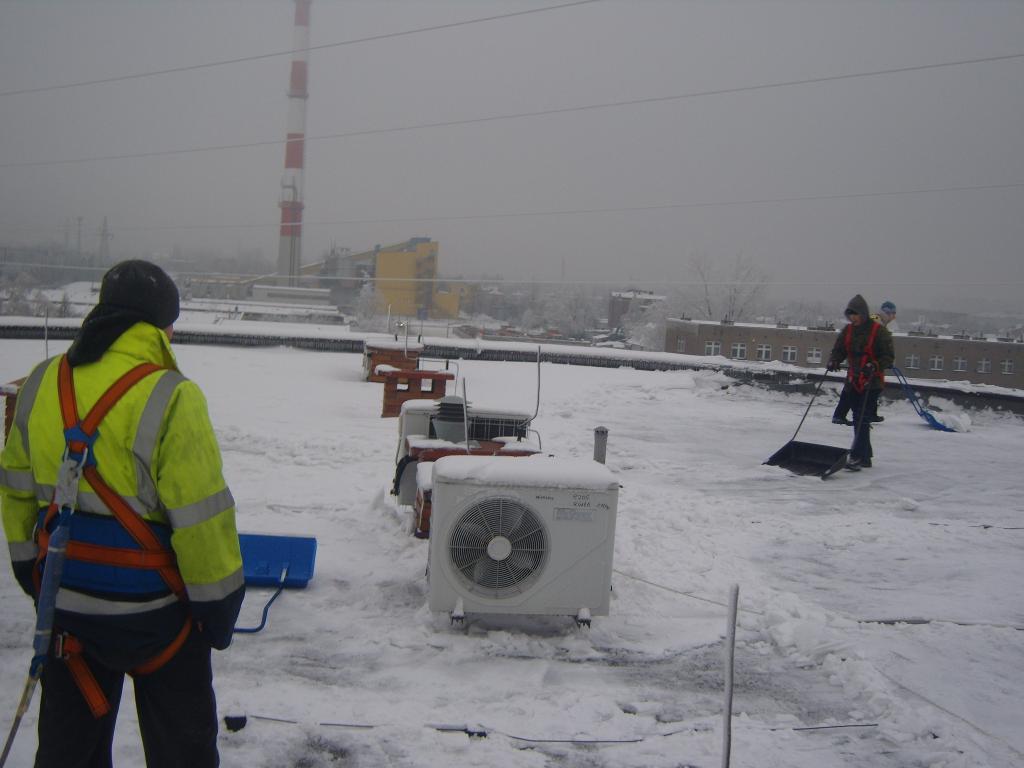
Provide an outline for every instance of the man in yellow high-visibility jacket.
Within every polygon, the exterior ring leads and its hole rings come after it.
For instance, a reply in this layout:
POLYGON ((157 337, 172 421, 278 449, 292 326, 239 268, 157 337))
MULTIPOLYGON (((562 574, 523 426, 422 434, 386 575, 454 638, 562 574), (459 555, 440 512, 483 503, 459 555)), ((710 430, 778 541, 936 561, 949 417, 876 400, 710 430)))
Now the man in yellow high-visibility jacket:
MULTIPOLYGON (((80 481, 70 535, 78 551, 123 553, 109 561, 73 557, 71 545, 56 600, 55 643, 42 675, 37 768, 110 765, 113 735, 124 673, 134 673, 139 723, 148 766, 204 767, 218 765, 216 705, 212 683, 211 649, 228 647, 245 590, 233 499, 223 477, 221 457, 201 390, 179 373, 169 343, 179 311, 178 290, 158 266, 138 260, 118 263, 104 275, 98 305, 89 313, 67 355, 79 419, 126 372, 145 362, 161 367, 128 389, 100 423, 91 454, 101 480, 142 519, 165 550, 165 568, 139 567, 140 547, 86 478, 80 481), (102 716, 76 674, 76 663, 92 676, 110 708, 102 716)), ((0 500, 3 524, 17 581, 31 595, 42 565, 38 542, 65 449, 65 420, 58 388, 60 357, 38 364, 20 388, 12 428, 0 457, 0 500)))

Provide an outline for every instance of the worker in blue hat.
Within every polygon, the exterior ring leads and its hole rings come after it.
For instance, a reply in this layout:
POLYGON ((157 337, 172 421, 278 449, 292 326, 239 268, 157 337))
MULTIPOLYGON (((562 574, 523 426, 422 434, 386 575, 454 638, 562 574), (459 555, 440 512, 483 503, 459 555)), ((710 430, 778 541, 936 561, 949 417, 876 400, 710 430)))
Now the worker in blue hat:
POLYGON ((881 304, 879 313, 876 319, 887 327, 896 319, 896 306, 892 301, 886 300, 881 304))

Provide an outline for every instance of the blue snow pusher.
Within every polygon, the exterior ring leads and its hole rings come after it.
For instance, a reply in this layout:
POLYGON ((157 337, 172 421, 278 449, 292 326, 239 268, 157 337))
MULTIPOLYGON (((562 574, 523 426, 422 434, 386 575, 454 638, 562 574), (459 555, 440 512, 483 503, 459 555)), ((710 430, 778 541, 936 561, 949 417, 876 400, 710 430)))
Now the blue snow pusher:
POLYGON ((281 586, 292 588, 305 588, 313 575, 317 543, 315 538, 309 537, 239 533, 245 582, 247 586, 281 586))
POLYGON ((316 539, 311 537, 257 534, 239 534, 245 585, 257 587, 277 587, 276 591, 264 606, 260 625, 248 628, 236 627, 235 633, 255 633, 261 631, 266 623, 270 607, 285 588, 305 588, 313 576, 317 543, 316 539))
POLYGON ((905 395, 911 403, 918 415, 922 417, 928 425, 937 430, 949 432, 954 432, 955 430, 941 423, 923 404, 917 394, 910 386, 906 378, 902 372, 898 367, 893 366, 891 369, 899 382, 905 395))

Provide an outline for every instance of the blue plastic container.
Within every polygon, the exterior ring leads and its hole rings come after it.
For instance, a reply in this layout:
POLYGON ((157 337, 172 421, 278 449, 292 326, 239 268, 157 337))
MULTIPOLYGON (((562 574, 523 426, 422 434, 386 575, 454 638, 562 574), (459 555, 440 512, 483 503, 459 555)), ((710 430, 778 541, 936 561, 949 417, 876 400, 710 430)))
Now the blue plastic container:
POLYGON ((280 587, 282 571, 287 569, 283 585, 287 588, 305 588, 313 575, 317 543, 316 539, 312 537, 254 534, 239 534, 245 583, 252 586, 280 587))

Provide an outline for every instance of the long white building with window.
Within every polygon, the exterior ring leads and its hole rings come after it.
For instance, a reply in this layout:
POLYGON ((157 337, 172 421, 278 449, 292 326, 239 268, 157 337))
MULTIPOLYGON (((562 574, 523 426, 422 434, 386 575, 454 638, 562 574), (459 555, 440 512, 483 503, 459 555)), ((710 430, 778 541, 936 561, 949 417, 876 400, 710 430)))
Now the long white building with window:
MULTIPOLYGON (((779 361, 810 368, 819 368, 825 365, 838 333, 835 327, 810 327, 745 323, 724 323, 686 319, 668 319, 666 327, 665 351, 692 355, 715 356, 747 361, 779 361)), ((893 334, 897 365, 907 377, 966 382, 1024 389, 1024 340, 963 335, 943 336, 911 332, 893 334)))

